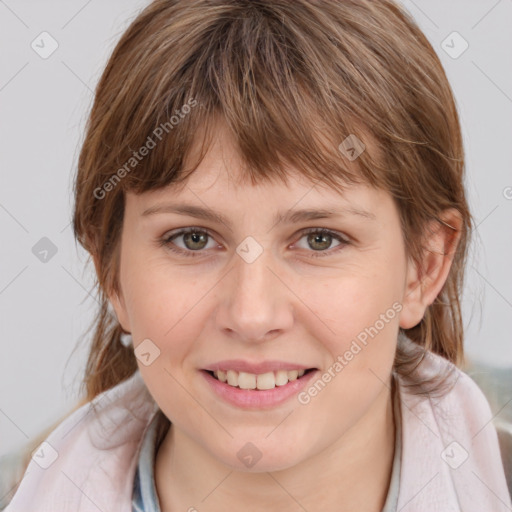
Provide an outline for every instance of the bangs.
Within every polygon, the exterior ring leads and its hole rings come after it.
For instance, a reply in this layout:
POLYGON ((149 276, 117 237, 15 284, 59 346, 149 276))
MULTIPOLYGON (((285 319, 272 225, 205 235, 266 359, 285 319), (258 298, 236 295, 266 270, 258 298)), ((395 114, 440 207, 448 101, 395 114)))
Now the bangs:
MULTIPOLYGON (((169 133, 164 132, 166 121, 159 122, 149 136, 133 144, 133 149, 152 146, 152 139, 156 143, 144 159, 136 163, 133 158, 128 159, 135 166, 123 183, 123 189, 139 193, 172 185, 177 189, 184 186, 189 178, 200 164, 220 133, 229 133, 230 142, 235 146, 242 163, 240 184, 256 184, 264 182, 282 182, 286 184, 289 174, 298 172, 313 183, 319 182, 328 185, 341 192, 346 184, 371 180, 362 176, 363 165, 348 158, 350 154, 338 147, 343 140, 333 134, 332 128, 313 123, 311 116, 305 130, 301 130, 298 125, 292 130, 283 125, 283 119, 272 119, 272 112, 262 111, 257 124, 233 126, 225 111, 219 109, 208 111, 204 100, 197 100, 196 111, 190 113, 188 119, 184 119, 169 133), (157 140, 164 126, 162 140, 157 140), (260 126, 266 127, 267 131, 260 130, 260 126)), ((357 137, 367 143, 367 134, 360 133, 357 137)), ((351 129, 349 133, 353 138, 355 129, 351 129)), ((246 109, 242 114, 249 114, 246 109)))

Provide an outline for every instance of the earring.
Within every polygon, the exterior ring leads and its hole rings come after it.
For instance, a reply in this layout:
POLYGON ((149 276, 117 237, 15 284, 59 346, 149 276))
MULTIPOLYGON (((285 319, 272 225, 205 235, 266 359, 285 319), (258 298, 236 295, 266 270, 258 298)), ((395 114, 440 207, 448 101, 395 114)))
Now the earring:
POLYGON ((130 333, 125 333, 123 332, 120 337, 120 341, 122 345, 126 347, 130 347, 132 344, 132 337, 130 333))

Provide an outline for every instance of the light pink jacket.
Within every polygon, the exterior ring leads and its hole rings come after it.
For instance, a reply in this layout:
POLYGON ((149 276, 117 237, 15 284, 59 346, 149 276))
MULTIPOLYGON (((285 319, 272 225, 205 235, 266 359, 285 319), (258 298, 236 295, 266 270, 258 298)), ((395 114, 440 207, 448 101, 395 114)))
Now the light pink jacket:
MULTIPOLYGON (((398 379, 402 420, 402 451, 398 506, 399 512, 511 512, 512 505, 505 478, 496 431, 488 402, 476 384, 464 373, 455 368, 452 389, 440 400, 416 396, 407 391, 402 378, 398 379)), ((132 488, 139 450, 146 427, 158 409, 138 371, 132 377, 101 395, 72 414, 58 426, 35 452, 15 495, 5 510, 13 512, 131 512, 132 488)), ((423 376, 436 373, 447 361, 431 354, 419 367, 423 376)))

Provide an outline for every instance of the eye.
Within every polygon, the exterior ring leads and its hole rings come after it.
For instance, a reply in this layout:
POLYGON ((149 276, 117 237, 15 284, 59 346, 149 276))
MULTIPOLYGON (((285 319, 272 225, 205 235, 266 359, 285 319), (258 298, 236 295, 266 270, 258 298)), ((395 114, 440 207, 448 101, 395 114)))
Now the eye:
MULTIPOLYGON (((205 229, 196 227, 189 227, 167 234, 159 241, 160 245, 166 247, 173 252, 186 257, 193 257, 200 256, 204 249, 210 249, 217 246, 214 242, 212 246, 208 247, 208 241, 209 237, 213 241, 212 235, 205 229), (183 245, 182 247, 174 241, 181 240, 183 245)), ((302 235, 299 241, 305 238, 308 247, 313 249, 308 251, 311 257, 321 257, 328 256, 339 251, 351 242, 339 233, 323 228, 310 228, 301 232, 302 235), (338 241, 338 245, 334 249, 328 250, 334 241, 338 241)))
POLYGON ((342 249, 351 242, 349 240, 336 232, 322 228, 311 228, 304 231, 303 230, 301 240, 306 237, 306 242, 309 247, 313 249, 311 256, 314 257, 323 257, 331 255, 332 253, 336 253, 342 249), (332 244, 333 240, 336 240, 340 243, 332 250, 327 251, 332 244))
POLYGON ((171 251, 187 257, 195 257, 203 249, 208 248, 207 246, 208 238, 212 238, 208 232, 201 228, 189 227, 170 234, 165 235, 164 238, 160 241, 161 245, 165 246, 171 251), (182 239, 184 247, 181 247, 174 242, 174 240, 182 239))

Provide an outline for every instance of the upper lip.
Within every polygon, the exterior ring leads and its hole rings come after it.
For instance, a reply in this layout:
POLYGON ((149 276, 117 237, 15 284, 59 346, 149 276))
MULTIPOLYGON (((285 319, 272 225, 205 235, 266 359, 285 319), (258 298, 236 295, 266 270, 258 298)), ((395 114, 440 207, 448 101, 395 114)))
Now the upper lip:
POLYGON ((224 360, 211 364, 204 368, 205 370, 212 371, 224 370, 222 371, 233 370, 239 372, 245 372, 255 374, 261 374, 274 371, 285 370, 306 370, 313 367, 290 362, 275 360, 269 360, 258 362, 251 362, 239 359, 233 359, 231 360, 224 360))

